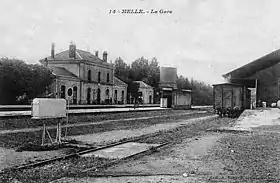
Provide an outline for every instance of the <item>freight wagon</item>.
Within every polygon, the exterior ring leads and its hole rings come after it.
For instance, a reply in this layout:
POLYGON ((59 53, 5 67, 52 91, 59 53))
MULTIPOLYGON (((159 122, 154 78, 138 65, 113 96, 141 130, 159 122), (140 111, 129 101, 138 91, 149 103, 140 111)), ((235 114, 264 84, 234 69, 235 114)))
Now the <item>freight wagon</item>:
POLYGON ((213 89, 214 105, 213 107, 216 113, 220 116, 234 117, 238 117, 245 109, 250 108, 250 100, 251 96, 250 93, 251 93, 249 89, 242 85, 227 83, 223 83, 225 84, 219 84, 213 85, 213 89))

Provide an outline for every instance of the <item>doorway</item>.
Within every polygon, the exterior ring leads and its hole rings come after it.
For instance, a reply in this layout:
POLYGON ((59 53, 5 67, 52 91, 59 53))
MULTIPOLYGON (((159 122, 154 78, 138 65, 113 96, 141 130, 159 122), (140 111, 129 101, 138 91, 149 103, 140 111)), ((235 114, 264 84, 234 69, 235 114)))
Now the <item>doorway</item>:
POLYGON ((97 90, 97 104, 100 104, 100 100, 102 99, 100 99, 101 91, 99 87, 97 90))

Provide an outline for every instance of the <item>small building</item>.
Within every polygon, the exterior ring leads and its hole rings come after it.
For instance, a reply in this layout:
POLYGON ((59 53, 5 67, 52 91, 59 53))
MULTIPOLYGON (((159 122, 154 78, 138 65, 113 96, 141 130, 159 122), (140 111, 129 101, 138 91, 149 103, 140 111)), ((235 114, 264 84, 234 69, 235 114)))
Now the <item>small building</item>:
POLYGON ((191 108, 191 95, 192 91, 190 90, 182 89, 178 89, 177 86, 176 82, 177 78, 177 69, 172 67, 161 67, 160 70, 160 83, 159 85, 161 89, 161 107, 165 108, 183 109, 187 109, 191 108))
POLYGON ((184 109, 190 109, 191 107, 191 95, 192 91, 190 90, 180 89, 168 87, 163 87, 161 90, 161 107, 164 108, 184 109))
POLYGON ((192 91, 190 90, 184 90, 186 89, 178 90, 180 89, 173 91, 173 108, 178 109, 190 109, 191 107, 191 95, 192 91))
POLYGON ((139 100, 140 100, 139 102, 143 104, 153 104, 154 96, 154 91, 153 87, 152 87, 144 82, 142 81, 134 81, 139 84, 139 100))

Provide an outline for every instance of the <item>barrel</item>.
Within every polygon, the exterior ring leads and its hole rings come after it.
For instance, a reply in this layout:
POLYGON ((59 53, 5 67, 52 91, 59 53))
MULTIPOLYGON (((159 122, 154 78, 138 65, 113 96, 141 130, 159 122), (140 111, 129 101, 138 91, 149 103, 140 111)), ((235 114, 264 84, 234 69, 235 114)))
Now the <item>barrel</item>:
POLYGON ((280 108, 280 100, 278 100, 277 103, 277 107, 280 108))
POLYGON ((265 108, 266 108, 266 102, 262 102, 262 107, 265 108))

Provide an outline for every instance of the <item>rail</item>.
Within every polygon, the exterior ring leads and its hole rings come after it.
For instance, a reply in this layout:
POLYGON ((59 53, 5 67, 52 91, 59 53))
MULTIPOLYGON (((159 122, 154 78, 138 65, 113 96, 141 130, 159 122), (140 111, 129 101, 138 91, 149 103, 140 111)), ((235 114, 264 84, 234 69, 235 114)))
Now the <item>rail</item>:
MULTIPOLYGON (((49 159, 46 159, 41 161, 28 164, 22 165, 15 167, 14 167, 9 170, 18 170, 25 169, 33 167, 41 166, 47 164, 57 161, 64 160, 70 158, 77 157, 81 155, 93 152, 104 149, 127 143, 130 142, 134 142, 140 139, 134 139, 132 140, 128 140, 120 142, 109 144, 101 147, 93 148, 89 148, 89 149, 78 152, 63 156, 53 158, 49 159)), ((148 151, 149 149, 148 150, 140 152, 141 153, 134 154, 127 157, 124 159, 130 158, 132 157, 148 151)), ((155 147, 155 148, 159 148, 167 145, 170 144, 166 142, 166 143, 161 144, 155 147)))

